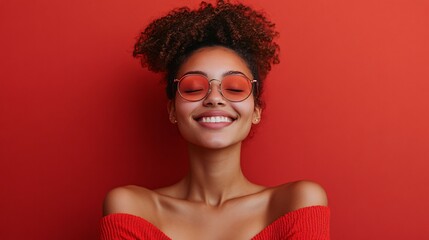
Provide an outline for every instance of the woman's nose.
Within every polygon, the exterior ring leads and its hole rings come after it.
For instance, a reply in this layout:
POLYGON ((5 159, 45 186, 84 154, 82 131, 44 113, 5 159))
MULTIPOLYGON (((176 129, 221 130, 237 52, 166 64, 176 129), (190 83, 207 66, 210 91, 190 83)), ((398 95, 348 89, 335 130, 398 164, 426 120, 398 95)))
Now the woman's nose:
POLYGON ((211 80, 210 82, 209 91, 206 97, 203 102, 204 105, 207 106, 225 105, 225 100, 221 93, 220 88, 220 81, 216 80, 211 80))

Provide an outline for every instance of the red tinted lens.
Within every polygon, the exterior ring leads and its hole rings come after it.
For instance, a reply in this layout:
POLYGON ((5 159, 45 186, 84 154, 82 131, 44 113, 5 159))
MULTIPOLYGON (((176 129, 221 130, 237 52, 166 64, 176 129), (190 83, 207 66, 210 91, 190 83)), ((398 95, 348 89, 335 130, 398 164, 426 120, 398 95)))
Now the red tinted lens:
POLYGON ((201 75, 187 75, 182 78, 179 83, 179 92, 183 98, 189 101, 196 101, 200 100, 205 97, 207 93, 209 88, 209 84, 207 78, 201 75))
POLYGON ((224 77, 221 84, 222 88, 221 90, 224 97, 229 100, 232 101, 240 101, 244 100, 251 94, 252 88, 252 83, 245 76, 239 75, 229 75, 224 77))

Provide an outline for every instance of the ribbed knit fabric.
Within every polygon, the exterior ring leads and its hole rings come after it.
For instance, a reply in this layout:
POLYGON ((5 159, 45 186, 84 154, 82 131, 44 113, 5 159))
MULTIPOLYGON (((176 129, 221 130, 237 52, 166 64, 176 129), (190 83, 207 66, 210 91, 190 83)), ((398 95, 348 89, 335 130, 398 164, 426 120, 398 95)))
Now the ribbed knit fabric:
POLYGON ((302 208, 288 213, 278 219, 269 225, 253 238, 253 240, 325 240, 329 240, 330 238, 329 225, 330 211, 328 207, 320 206, 312 206, 310 207, 302 208))
MULTIPOLYGON (((303 208, 287 213, 273 222, 251 239, 253 240, 329 240, 329 225, 330 211, 328 207, 320 206, 313 206, 303 208)), ((152 224, 144 219, 130 214, 117 213, 108 215, 102 218, 100 222, 100 240, 135 240, 139 239, 144 240, 172 240, 152 224)))

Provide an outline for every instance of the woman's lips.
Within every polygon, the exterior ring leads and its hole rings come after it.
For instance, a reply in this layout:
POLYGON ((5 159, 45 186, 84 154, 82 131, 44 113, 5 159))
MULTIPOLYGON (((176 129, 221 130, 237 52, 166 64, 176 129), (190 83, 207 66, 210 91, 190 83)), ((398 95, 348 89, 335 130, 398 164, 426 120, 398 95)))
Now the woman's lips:
POLYGON ((207 128, 216 129, 222 128, 228 126, 233 123, 236 119, 230 114, 226 112, 222 111, 209 111, 198 115, 194 118, 200 125, 207 128))
MULTIPOLYGON (((194 119, 198 121, 203 118, 208 119, 208 121, 217 121, 216 118, 217 117, 223 117, 231 119, 232 121, 236 120, 237 117, 225 111, 217 110, 212 110, 210 111, 206 111, 199 114, 193 117, 194 119), (215 117, 215 119, 212 119, 212 117, 215 117)), ((220 120, 221 122, 221 119, 217 119, 220 120)))
POLYGON ((200 126, 211 129, 220 129, 230 125, 233 123, 233 120, 230 118, 223 116, 214 116, 212 117, 204 117, 197 120, 200 126))

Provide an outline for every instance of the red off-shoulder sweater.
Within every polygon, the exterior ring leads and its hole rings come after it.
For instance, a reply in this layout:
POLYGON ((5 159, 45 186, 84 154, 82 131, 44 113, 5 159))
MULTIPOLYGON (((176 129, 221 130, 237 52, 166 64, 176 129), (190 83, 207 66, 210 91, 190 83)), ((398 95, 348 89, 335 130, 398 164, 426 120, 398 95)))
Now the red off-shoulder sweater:
MULTIPOLYGON (((322 206, 313 206, 303 208, 287 213, 273 222, 251 239, 253 240, 329 240, 329 219, 330 211, 328 207, 322 206)), ((154 225, 142 218, 129 214, 117 213, 108 215, 102 218, 100 222, 100 239, 103 240, 134 240, 138 239, 145 240, 172 240, 154 225)))

